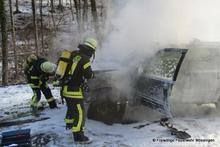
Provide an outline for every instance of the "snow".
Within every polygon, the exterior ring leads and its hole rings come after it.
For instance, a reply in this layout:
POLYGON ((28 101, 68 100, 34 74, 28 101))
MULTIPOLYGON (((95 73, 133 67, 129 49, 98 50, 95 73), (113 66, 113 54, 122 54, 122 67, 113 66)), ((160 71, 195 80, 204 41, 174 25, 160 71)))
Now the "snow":
MULTIPOLYGON (((121 124, 107 125, 101 122, 96 121, 92 120, 86 120, 86 125, 85 134, 92 138, 94 140, 92 144, 88 145, 90 147, 135 147, 144 147, 146 146, 151 147, 158 146, 156 147, 179 146, 218 146, 220 143, 220 117, 215 114, 211 114, 203 116, 174 117, 173 123, 180 129, 185 130, 193 137, 186 140, 179 140, 170 134, 167 129, 161 126, 157 122, 139 129, 133 127, 150 122, 147 119, 137 123, 129 124, 121 124)), ((12 130, 19 129, 31 128, 31 132, 32 136, 37 134, 44 133, 51 137, 49 143, 45 146, 52 147, 60 147, 79 146, 74 143, 71 132, 65 129, 64 117, 65 117, 66 106, 59 103, 59 109, 52 110, 46 109, 43 112, 43 116, 47 116, 51 118, 50 119, 38 122, 32 123, 9 127, 0 128, 0 132, 12 130)), ((5 112, 9 110, 8 108, 14 108, 16 111, 16 107, 23 105, 27 106, 30 101, 32 94, 31 89, 26 85, 18 85, 14 86, 11 86, 0 88, 1 101, 0 105, 1 115, 6 115, 2 112, 5 112)), ((55 88, 51 87, 55 98, 59 100, 59 88, 55 88)), ((45 102, 45 97, 40 100, 45 102)), ((146 115, 152 114, 151 112, 146 115)))

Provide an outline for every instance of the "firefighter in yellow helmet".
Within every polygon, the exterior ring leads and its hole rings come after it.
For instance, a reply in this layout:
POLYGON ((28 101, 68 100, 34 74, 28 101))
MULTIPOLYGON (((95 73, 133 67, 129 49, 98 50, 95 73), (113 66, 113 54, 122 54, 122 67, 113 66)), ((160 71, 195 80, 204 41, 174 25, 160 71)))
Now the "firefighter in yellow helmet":
POLYGON ((91 143, 91 139, 90 139, 84 135, 84 130, 85 116, 83 91, 82 87, 85 79, 90 79, 94 76, 93 72, 91 68, 91 63, 90 58, 95 54, 95 50, 97 46, 97 42, 95 39, 91 38, 86 38, 82 44, 79 44, 78 49, 80 50, 74 51, 72 52, 71 61, 71 65, 69 70, 66 76, 68 76, 68 81, 65 81, 65 82, 62 86, 61 96, 65 98, 67 106, 66 118, 65 119, 67 129, 72 129, 73 134, 75 143, 79 143, 82 144, 91 143))
POLYGON ((28 83, 32 89, 34 94, 32 98, 31 105, 32 111, 35 115, 36 114, 38 107, 38 102, 40 101, 41 97, 41 92, 42 92, 47 100, 48 103, 50 108, 53 109, 53 108, 57 108, 57 105, 55 100, 47 83, 49 76, 53 75, 56 69, 56 65, 50 62, 43 58, 37 56, 33 54, 29 55, 31 56, 28 56, 24 64, 24 72, 26 76, 28 83))

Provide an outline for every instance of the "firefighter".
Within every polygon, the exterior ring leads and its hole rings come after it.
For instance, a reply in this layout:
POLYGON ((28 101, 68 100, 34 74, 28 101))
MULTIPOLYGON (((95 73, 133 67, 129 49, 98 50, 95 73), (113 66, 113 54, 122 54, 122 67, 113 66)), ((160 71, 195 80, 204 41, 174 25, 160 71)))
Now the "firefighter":
POLYGON ((86 38, 83 43, 78 45, 78 50, 72 52, 71 61, 71 65, 68 74, 65 75, 69 77, 64 77, 64 79, 69 79, 68 82, 64 82, 62 86, 61 96, 65 99, 67 106, 66 118, 65 119, 67 129, 72 129, 73 136, 76 143, 85 144, 91 143, 92 141, 88 137, 84 135, 84 131, 85 117, 83 89, 84 81, 86 79, 90 79, 94 77, 93 70, 92 72, 90 59, 93 55, 94 57, 95 50, 97 46, 97 42, 95 39, 91 38, 86 38))
POLYGON ((31 105, 32 110, 33 114, 36 114, 38 109, 38 102, 40 101, 41 97, 41 92, 42 92, 47 100, 48 103, 50 108, 53 109, 53 108, 57 108, 57 105, 55 99, 54 99, 50 89, 48 86, 47 82, 49 78, 49 76, 53 75, 56 69, 56 65, 50 62, 43 58, 37 56, 33 54, 31 54, 26 60, 24 63, 24 72, 26 76, 28 83, 32 89, 34 94, 32 98, 31 105))

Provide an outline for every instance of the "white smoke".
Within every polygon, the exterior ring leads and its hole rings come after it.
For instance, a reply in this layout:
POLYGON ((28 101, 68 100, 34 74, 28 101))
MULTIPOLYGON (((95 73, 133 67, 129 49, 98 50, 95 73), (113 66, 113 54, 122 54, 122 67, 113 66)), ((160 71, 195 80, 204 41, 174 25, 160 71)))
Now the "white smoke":
POLYGON ((191 41, 195 39, 206 41, 220 41, 220 8, 219 10, 220 0, 129 0, 117 1, 113 0, 109 11, 108 24, 107 30, 109 30, 108 36, 103 44, 102 49, 97 55, 97 59, 102 58, 106 59, 106 61, 115 61, 115 64, 120 64, 122 63, 127 64, 134 62, 133 60, 137 60, 139 55, 151 55, 159 48, 168 47, 172 44, 176 45, 189 43, 191 41))
MULTIPOLYGON (((153 55, 157 50, 165 47, 180 46, 183 44, 187 44, 196 39, 204 41, 220 41, 220 8, 219 10, 220 0, 122 0, 124 1, 111 0, 112 4, 109 8, 107 26, 105 31, 108 35, 102 45, 101 50, 98 50, 95 67, 98 68, 118 68, 125 67, 132 68, 141 61, 143 57, 146 58, 153 55), (100 65, 101 62, 104 65, 100 65)), ((132 79, 126 78, 130 74, 126 72, 117 77, 114 84, 118 87, 120 87, 124 90, 129 88, 132 83, 127 82, 132 79)))

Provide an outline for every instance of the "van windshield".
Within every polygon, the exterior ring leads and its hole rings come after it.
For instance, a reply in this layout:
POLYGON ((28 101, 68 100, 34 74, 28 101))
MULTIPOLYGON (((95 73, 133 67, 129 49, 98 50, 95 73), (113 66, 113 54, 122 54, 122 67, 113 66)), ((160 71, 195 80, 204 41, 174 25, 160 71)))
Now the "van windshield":
POLYGON ((149 77, 153 77, 160 78, 168 80, 173 80, 175 75, 174 75, 180 60, 182 56, 182 50, 172 49, 166 49, 159 51, 149 62, 149 64, 145 64, 145 65, 143 68, 143 75, 149 77))

